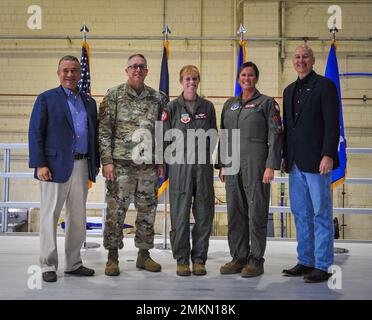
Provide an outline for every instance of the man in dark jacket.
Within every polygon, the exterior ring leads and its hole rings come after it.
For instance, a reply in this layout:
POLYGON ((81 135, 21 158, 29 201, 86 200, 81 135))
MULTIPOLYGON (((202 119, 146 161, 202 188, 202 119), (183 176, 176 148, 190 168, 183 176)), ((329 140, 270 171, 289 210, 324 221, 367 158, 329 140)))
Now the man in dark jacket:
POLYGON ((56 235, 57 223, 64 203, 66 203, 65 258, 66 265, 65 273, 81 276, 92 276, 95 271, 83 266, 80 254, 81 246, 85 240, 86 228, 86 203, 88 188, 88 179, 94 182, 99 170, 99 156, 96 142, 97 116, 96 101, 83 93, 79 93, 77 85, 80 78, 80 64, 77 58, 73 56, 64 56, 59 61, 57 73, 61 85, 39 95, 35 103, 31 116, 29 130, 29 168, 35 168, 35 178, 40 180, 41 188, 40 231, 40 263, 43 274, 43 280, 47 282, 55 282, 57 278, 58 259, 56 241, 56 235))
POLYGON ((298 265, 288 270, 282 270, 285 276, 305 276, 305 282, 318 282, 327 281, 330 275, 327 271, 333 262, 333 237, 332 200, 330 188, 331 171, 339 166, 338 153, 338 146, 340 134, 339 115, 339 102, 337 90, 332 81, 315 73, 313 69, 315 60, 312 49, 306 45, 296 48, 292 61, 299 78, 285 89, 283 95, 283 115, 285 140, 283 154, 285 171, 289 173, 289 188, 291 208, 295 218, 297 241, 298 265))

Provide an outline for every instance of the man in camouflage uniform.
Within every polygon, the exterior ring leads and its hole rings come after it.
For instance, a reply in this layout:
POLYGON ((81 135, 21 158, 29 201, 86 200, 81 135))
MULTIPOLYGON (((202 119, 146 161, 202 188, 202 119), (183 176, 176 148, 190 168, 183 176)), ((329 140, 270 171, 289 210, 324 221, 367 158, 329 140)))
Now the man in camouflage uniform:
POLYGON ((106 185, 107 191, 106 195, 107 209, 104 233, 104 247, 109 250, 105 274, 111 276, 119 275, 118 252, 123 246, 123 233, 122 228, 127 210, 133 196, 134 204, 137 210, 135 245, 139 250, 136 264, 137 268, 155 272, 161 271, 161 266, 150 258, 149 251, 154 245, 154 226, 157 203, 157 184, 158 176, 163 176, 164 172, 163 166, 155 166, 154 159, 155 122, 161 118, 161 104, 160 95, 153 89, 145 85, 144 81, 148 73, 147 62, 144 56, 140 54, 136 54, 129 57, 126 70, 128 81, 108 90, 100 106, 99 115, 99 146, 103 168, 103 175, 106 179, 106 185), (132 153, 140 145, 137 139, 133 138, 133 134, 137 129, 146 130, 151 133, 150 148, 150 161, 145 164, 140 164, 133 158, 132 153))

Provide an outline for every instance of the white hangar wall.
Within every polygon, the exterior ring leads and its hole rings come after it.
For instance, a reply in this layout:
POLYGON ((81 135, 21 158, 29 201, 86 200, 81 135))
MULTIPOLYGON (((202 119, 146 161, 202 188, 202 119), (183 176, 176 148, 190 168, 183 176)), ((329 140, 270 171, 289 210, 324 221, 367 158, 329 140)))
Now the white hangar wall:
MULTIPOLYGON (((247 28, 247 59, 255 62, 260 70, 259 91, 275 97, 281 106, 282 89, 296 78, 291 62, 291 55, 296 46, 305 42, 301 39, 306 37, 316 56, 315 71, 323 75, 330 42, 330 34, 326 24, 329 18, 328 7, 334 3, 327 1, 258 1, 218 0, 113 0, 51 1, 41 0, 35 3, 41 7, 42 29, 28 29, 27 22, 33 14, 26 13, 32 2, 21 0, 0 0, 0 131, 0 143, 26 143, 29 117, 36 94, 58 85, 56 73, 58 59, 65 54, 80 56, 81 50, 80 28, 84 20, 90 29, 88 40, 91 50, 92 91, 99 103, 107 89, 125 81, 124 69, 128 55, 137 52, 143 52, 148 59, 149 69, 147 84, 158 89, 162 45, 161 32, 165 21, 172 31, 171 36, 180 40, 170 40, 170 96, 177 96, 182 91, 178 81, 178 70, 185 64, 195 64, 200 68, 201 74, 200 94, 209 97, 215 104, 219 119, 222 106, 227 97, 233 95, 236 60, 237 40, 232 40, 241 22, 247 28), (107 36, 128 38, 120 40, 96 39, 107 36), (41 35, 50 39, 35 39, 41 35), (278 37, 287 38, 282 43, 278 37), (34 37, 27 40, 21 37, 34 37)), ((351 41, 371 36, 372 24, 372 1, 336 1, 342 11, 342 27, 336 36, 349 38, 338 42, 338 60, 340 72, 372 72, 372 41, 351 41)), ((362 101, 362 97, 371 98, 372 78, 342 77, 341 81, 345 127, 349 147, 372 147, 372 123, 371 100, 362 101)), ((341 186, 334 191, 334 207, 341 207, 343 200, 346 207, 372 207, 371 185, 345 185, 344 199, 341 186)), ((358 216, 344 215, 344 238, 363 239, 372 239, 372 216, 358 216)), ((12 180, 10 185, 11 199, 15 201, 37 201, 39 189, 37 183, 29 180, 12 180)), ((348 177, 372 177, 371 156, 361 155, 349 155, 348 177)), ((27 152, 13 151, 12 171, 27 171, 27 152)), ((90 190, 89 202, 101 202, 103 198, 103 185, 101 181, 90 190)), ((226 233, 226 214, 220 213, 216 215, 214 233, 221 234, 226 233)), ((294 224, 290 215, 285 214, 285 236, 295 237, 294 224)), ((273 184, 272 204, 277 205, 280 199, 279 184, 273 184)), ((223 185, 216 182, 216 194, 221 201, 225 198, 223 185)), ((280 225, 279 216, 275 215, 275 235, 280 237, 280 225)), ((160 233, 162 214, 158 214, 157 228, 160 233)))

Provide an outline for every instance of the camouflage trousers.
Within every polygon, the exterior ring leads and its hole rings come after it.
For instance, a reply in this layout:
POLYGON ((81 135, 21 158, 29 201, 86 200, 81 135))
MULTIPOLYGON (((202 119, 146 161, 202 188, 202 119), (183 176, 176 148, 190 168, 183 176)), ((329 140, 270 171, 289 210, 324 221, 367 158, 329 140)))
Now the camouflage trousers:
POLYGON ((135 239, 135 247, 142 249, 149 249, 154 247, 154 226, 157 204, 157 183, 158 179, 155 165, 136 165, 129 161, 122 161, 118 162, 114 162, 116 177, 115 181, 106 181, 106 186, 107 190, 106 195, 107 209, 106 214, 103 245, 107 249, 123 248, 123 226, 127 210, 132 200, 137 210, 137 215, 135 223, 136 228, 135 239))

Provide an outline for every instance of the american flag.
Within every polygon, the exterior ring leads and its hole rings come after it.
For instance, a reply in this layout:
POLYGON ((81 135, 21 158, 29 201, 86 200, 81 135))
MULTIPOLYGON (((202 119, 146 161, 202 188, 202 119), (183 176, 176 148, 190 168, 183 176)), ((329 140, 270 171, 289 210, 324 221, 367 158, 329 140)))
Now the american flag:
MULTIPOLYGON (((91 95, 90 80, 90 69, 89 62, 90 64, 89 50, 90 52, 88 43, 84 40, 82 47, 82 53, 80 62, 81 68, 81 78, 78 84, 79 90, 79 91, 89 95, 91 95)), ((88 179, 88 189, 92 188, 92 181, 88 179)))
POLYGON ((82 47, 82 53, 80 62, 81 68, 81 78, 78 84, 79 88, 80 91, 89 95, 91 95, 90 80, 90 68, 89 64, 90 62, 89 51, 89 47, 88 43, 84 40, 82 47))

